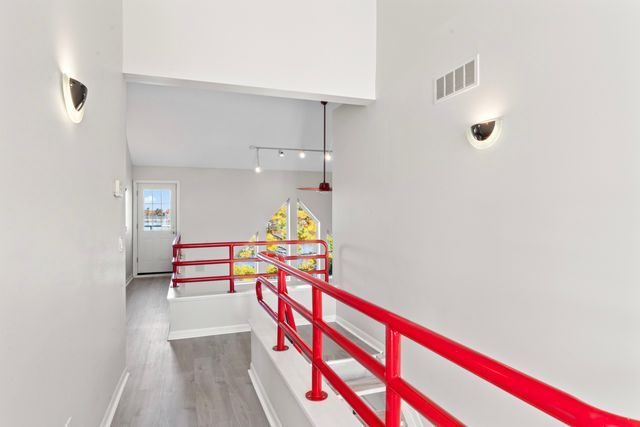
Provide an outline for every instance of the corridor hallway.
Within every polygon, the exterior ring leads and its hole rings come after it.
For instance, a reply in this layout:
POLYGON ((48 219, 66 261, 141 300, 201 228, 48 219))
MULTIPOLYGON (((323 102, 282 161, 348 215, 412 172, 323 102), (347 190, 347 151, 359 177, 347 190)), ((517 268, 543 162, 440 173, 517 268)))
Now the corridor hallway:
POLYGON ((156 426, 186 427, 195 426, 238 427, 256 427, 269 426, 248 374, 250 360, 250 333, 244 333, 167 341, 168 325, 167 300, 168 277, 135 279, 127 288, 127 364, 130 375, 112 424, 113 427, 156 426))

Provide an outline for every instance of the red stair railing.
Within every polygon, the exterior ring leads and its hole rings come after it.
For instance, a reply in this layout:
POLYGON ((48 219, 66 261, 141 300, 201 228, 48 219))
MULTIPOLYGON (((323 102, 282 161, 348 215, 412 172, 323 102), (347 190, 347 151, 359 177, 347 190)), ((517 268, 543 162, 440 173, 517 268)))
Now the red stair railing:
POLYGON ((267 241, 245 241, 202 243, 181 243, 181 235, 177 235, 173 242, 172 276, 171 281, 172 287, 176 287, 180 284, 191 283, 229 281, 229 293, 235 293, 235 282, 238 280, 255 279, 259 277, 274 277, 277 273, 234 274, 234 267, 235 263, 262 262, 259 258, 254 257, 248 258, 235 258, 235 249, 241 247, 264 247, 276 245, 296 246, 301 245, 317 244, 323 247, 323 253, 285 256, 282 259, 286 261, 312 259, 323 259, 323 267, 308 273, 322 275, 327 282, 329 278, 329 254, 327 242, 320 240, 289 240, 267 241), (228 275, 180 277, 179 273, 181 267, 211 265, 228 264, 228 275), (206 248, 228 248, 228 258, 211 259, 182 260, 183 251, 190 249, 203 249, 206 248))
POLYGON ((557 419, 571 426, 626 427, 640 427, 640 422, 604 411, 581 401, 575 397, 449 339, 409 320, 373 304, 285 263, 284 257, 268 252, 260 252, 257 258, 278 268, 278 286, 271 283, 266 276, 258 277, 256 283, 256 295, 259 303, 277 323, 277 343, 273 350, 280 351, 286 350, 284 339, 285 334, 310 361, 312 366, 311 390, 306 394, 309 400, 323 400, 327 395, 322 389, 322 375, 340 393, 358 415, 370 426, 382 426, 399 427, 401 418, 401 400, 405 401, 437 426, 460 426, 464 424, 423 394, 402 378, 400 366, 401 354, 401 337, 405 337, 415 342, 557 419), (322 297, 323 293, 385 325, 386 330, 385 361, 384 365, 324 321, 322 317, 322 297), (323 334, 325 334, 383 382, 386 388, 386 409, 384 421, 342 380, 322 358, 322 348, 323 334), (312 311, 309 310, 286 293, 286 276, 292 276, 312 286, 312 311), (286 311, 294 310, 312 324, 313 335, 311 346, 302 339, 295 327, 288 323, 286 311), (278 296, 278 313, 274 312, 263 299, 262 289, 263 285, 278 296))

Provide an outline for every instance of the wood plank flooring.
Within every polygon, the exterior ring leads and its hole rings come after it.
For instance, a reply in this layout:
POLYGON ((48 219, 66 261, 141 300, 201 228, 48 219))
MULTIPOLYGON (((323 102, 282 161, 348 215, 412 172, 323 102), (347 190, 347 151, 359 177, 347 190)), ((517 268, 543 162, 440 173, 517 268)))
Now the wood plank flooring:
POLYGON ((127 287, 127 360, 130 376, 112 423, 112 427, 154 426, 181 427, 202 426, 231 427, 267 427, 268 423, 251 383, 247 372, 250 361, 250 333, 245 333, 179 340, 170 342, 166 340, 168 329, 168 305, 166 299, 169 279, 163 277, 136 279, 127 287))

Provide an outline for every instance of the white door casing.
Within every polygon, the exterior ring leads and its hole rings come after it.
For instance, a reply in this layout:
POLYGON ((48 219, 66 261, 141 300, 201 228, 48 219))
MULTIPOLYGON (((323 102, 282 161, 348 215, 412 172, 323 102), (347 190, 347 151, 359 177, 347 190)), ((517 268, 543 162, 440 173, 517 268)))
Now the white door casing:
POLYGON ((172 248, 172 243, 178 232, 178 184, 174 182, 136 182, 136 217, 135 232, 136 238, 135 263, 137 275, 150 274, 158 274, 171 272, 172 248))

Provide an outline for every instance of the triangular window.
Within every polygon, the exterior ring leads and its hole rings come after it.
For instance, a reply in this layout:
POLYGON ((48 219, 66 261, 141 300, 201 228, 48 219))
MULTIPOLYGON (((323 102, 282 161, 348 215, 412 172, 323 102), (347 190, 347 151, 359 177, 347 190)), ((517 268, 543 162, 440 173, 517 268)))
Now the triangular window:
MULTIPOLYGON (((309 210, 309 208, 300 201, 297 202, 297 240, 318 240, 320 237, 320 223, 316 216, 309 210)), ((298 255, 309 255, 323 253, 320 244, 308 244, 298 245, 298 255)), ((298 261, 297 267, 301 270, 306 271, 312 271, 317 270, 320 261, 316 259, 306 259, 298 261)))
MULTIPOLYGON (((266 229, 266 241, 273 241, 275 242, 288 239, 288 234, 289 199, 287 200, 274 214, 268 221, 266 229)), ((286 245, 275 244, 267 246, 267 250, 277 253, 284 256, 288 256, 288 250, 286 245)), ((273 273, 277 271, 277 268, 269 264, 266 269, 266 273, 273 273)))

